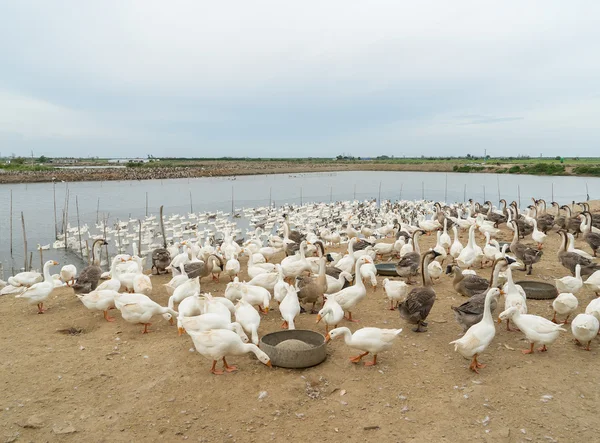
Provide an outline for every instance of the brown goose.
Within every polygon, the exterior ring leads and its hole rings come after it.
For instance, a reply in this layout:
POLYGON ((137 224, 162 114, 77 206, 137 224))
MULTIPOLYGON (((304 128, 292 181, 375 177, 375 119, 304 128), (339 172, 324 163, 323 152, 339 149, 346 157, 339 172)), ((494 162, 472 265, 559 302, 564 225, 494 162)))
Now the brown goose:
POLYGON ((566 268, 574 275, 576 267, 578 264, 582 267, 580 273, 581 277, 587 277, 594 273, 595 271, 600 270, 600 264, 596 264, 591 260, 576 253, 567 251, 568 241, 567 232, 564 230, 559 230, 558 232, 562 239, 561 246, 558 253, 558 257, 561 264, 566 268))
POLYGON ((555 223, 555 217, 551 214, 546 213, 546 203, 544 199, 534 200, 534 208, 536 211, 536 220, 538 225, 538 229, 547 234, 548 231, 552 229, 555 223), (540 210, 537 208, 540 207, 540 210))
POLYGON ((411 324, 415 324, 418 326, 412 330, 415 332, 426 332, 427 323, 425 321, 429 314, 436 299, 436 295, 435 291, 432 287, 432 281, 428 271, 428 264, 440 254, 433 250, 430 250, 423 255, 421 262, 421 274, 423 286, 414 288, 409 293, 404 302, 400 303, 398 307, 400 316, 411 324))
MULTIPOLYGON (((488 210, 486 216, 486 218, 494 223, 494 227, 497 228, 499 227, 499 224, 505 223, 507 220, 507 216, 503 214, 499 214, 495 212, 491 211, 493 206, 490 200, 485 202, 488 206, 488 210)), ((503 213, 505 210, 506 202, 504 199, 504 204, 503 213)))
POLYGON ((413 245, 414 251, 405 255, 400 260, 396 265, 396 271, 399 276, 407 278, 407 283, 411 285, 411 277, 416 275, 418 271, 421 260, 420 249, 418 242, 419 235, 425 234, 425 231, 421 230, 415 230, 413 234, 413 245))
POLYGON ((321 255, 319 259, 319 272, 316 278, 304 276, 296 278, 296 283, 298 290, 297 294, 299 301, 303 304, 312 303, 311 314, 316 314, 315 305, 320 298, 322 299, 324 294, 327 289, 327 284, 325 270, 326 256, 321 255))
MULTIPOLYGON (((214 268, 219 266, 222 270, 224 265, 221 258, 214 254, 210 254, 205 263, 204 261, 200 261, 188 263, 184 265, 184 269, 189 279, 192 279, 198 277, 201 279, 207 276, 212 274, 214 268)), ((214 280, 219 280, 213 274, 212 279, 214 280)))
POLYGON ((520 218, 516 202, 511 202, 511 208, 507 209, 512 211, 513 216, 512 220, 518 224, 519 230, 519 235, 522 240, 525 236, 530 235, 533 231, 533 226, 525 222, 523 218, 520 218))
POLYGON ((586 221, 585 226, 586 224, 586 231, 582 239, 589 245, 593 252, 594 257, 598 256, 597 255, 597 251, 600 247, 600 234, 591 231, 592 221, 590 213, 586 211, 580 214, 580 218, 583 217, 586 221))
POLYGON ((486 290, 489 286, 490 282, 485 278, 475 275, 464 275, 458 265, 447 265, 446 274, 453 274, 454 277, 453 282, 453 286, 456 292, 466 297, 471 297, 474 295, 486 290))
MULTIPOLYGON (((457 307, 451 306, 455 316, 456 321, 462 326, 465 332, 473 325, 479 322, 483 317, 485 303, 485 299, 488 289, 499 286, 499 273, 507 269, 508 265, 516 261, 508 257, 496 259, 493 266, 490 282, 486 281, 487 287, 480 292, 474 295, 464 303, 457 307)), ((491 304, 491 310, 493 313, 496 309, 498 300, 494 297, 491 304)))
POLYGON ((80 273, 73 287, 76 293, 85 292, 90 292, 96 289, 97 286, 102 274, 102 270, 99 265, 100 263, 100 259, 101 247, 109 244, 103 239, 99 239, 94 241, 92 248, 92 259, 91 264, 84 268, 80 273))
POLYGON ((560 208, 563 209, 567 212, 567 216, 565 218, 564 229, 571 231, 577 238, 580 232, 581 219, 577 216, 572 216, 572 212, 570 206, 564 205, 560 208))
POLYGON ((513 225, 515 229, 513 239, 510 245, 510 251, 523 263, 523 267, 522 271, 527 271, 527 275, 531 275, 533 264, 539 262, 543 254, 543 251, 529 247, 529 246, 519 243, 519 226, 517 222, 513 220, 513 225))
POLYGON ((152 273, 155 269, 158 276, 161 272, 168 273, 166 268, 170 265, 171 257, 169 252, 167 246, 163 220, 163 205, 160 208, 160 222, 161 232, 163 240, 163 248, 157 248, 152 251, 152 273))

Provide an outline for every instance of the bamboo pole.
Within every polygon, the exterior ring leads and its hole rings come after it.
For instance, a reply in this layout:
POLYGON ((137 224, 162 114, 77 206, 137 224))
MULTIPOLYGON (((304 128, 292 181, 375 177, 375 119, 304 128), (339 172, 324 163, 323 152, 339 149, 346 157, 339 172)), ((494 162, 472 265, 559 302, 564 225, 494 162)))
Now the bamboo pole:
POLYGON ((234 211, 234 188, 232 185, 231 190, 231 212, 233 215, 234 211))
POLYGON ((98 196, 97 203, 97 207, 96 222, 96 226, 99 222, 99 211, 100 199, 98 196))
POLYGON ((521 204, 520 189, 520 185, 518 185, 518 205, 520 209, 521 204))
POLYGON ((400 201, 402 201, 403 185, 403 183, 401 183, 400 192, 400 201))
POLYGON ((138 245, 138 256, 141 257, 142 257, 142 224, 141 220, 138 219, 139 226, 138 245))
POLYGON ((21 210, 21 217, 22 225, 23 237, 24 245, 23 243, 24 249, 24 268, 26 272, 28 269, 28 259, 27 252, 28 254, 27 247, 27 239, 25 225, 25 221, 23 212, 21 210))
POLYGON ((300 206, 302 206, 303 202, 303 189, 304 188, 300 187, 300 206))
POLYGON ((422 181, 422 200, 424 200, 425 199, 424 194, 424 181, 422 181))
POLYGON ((497 185, 498 197, 498 201, 500 205, 501 194, 500 189, 499 179, 499 176, 497 176, 497 185))
POLYGON ((356 200, 356 184, 354 184, 354 187, 353 200, 356 200))
POLYGON ((145 204, 146 202, 145 209, 145 216, 148 217, 148 192, 146 192, 145 195, 145 204))
POLYGON ((553 203, 554 199, 554 185, 555 184, 551 183, 551 200, 553 203))
MULTIPOLYGON (((69 195, 69 191, 67 188, 67 197, 65 209, 64 228, 64 238, 65 244, 64 248, 66 252, 67 249, 68 243, 68 213, 69 195)), ((67 187, 68 189, 68 184, 67 187)))
POLYGON ((269 207, 271 207, 272 203, 272 187, 270 187, 269 194, 269 207))
POLYGON ((486 192, 485 185, 483 185, 483 198, 484 202, 487 201, 486 198, 486 192))
POLYGON ((53 179, 53 197, 54 213, 55 233, 55 240, 58 239, 58 229, 57 216, 56 197, 56 183, 53 179))
POLYGON ((444 202, 447 202, 447 198, 448 182, 448 175, 446 172, 445 177, 445 193, 444 202))
POLYGON ((192 194, 190 189, 189 193, 190 203, 190 212, 192 213, 194 212, 193 209, 192 194))
POLYGON ((10 219, 9 223, 10 229, 9 227, 10 233, 10 252, 11 258, 13 255, 13 199, 12 188, 10 191, 10 219))
POLYGON ((40 244, 39 248, 40 262, 40 269, 43 269, 43 250, 40 244))
MULTIPOLYGON (((105 246, 105 251, 107 263, 109 263, 110 262, 108 246, 108 242, 106 240, 107 236, 106 234, 107 226, 110 214, 109 212, 108 215, 106 217, 104 224, 103 232, 105 243, 107 243, 105 246)), ((99 267, 101 264, 101 256, 99 259, 99 267)))
POLYGON ((464 184, 463 197, 463 203, 466 202, 466 184, 464 184))
POLYGON ((28 265, 29 267, 28 271, 31 271, 32 269, 32 263, 33 251, 31 251, 29 257, 28 265))
POLYGON ((380 180, 378 191, 378 206, 381 207, 381 187, 382 183, 380 180))
POLYGON ((80 225, 80 220, 78 202, 78 196, 76 196, 76 205, 77 221, 78 233, 80 250, 80 254, 82 259, 83 259, 83 250, 81 234, 80 225))

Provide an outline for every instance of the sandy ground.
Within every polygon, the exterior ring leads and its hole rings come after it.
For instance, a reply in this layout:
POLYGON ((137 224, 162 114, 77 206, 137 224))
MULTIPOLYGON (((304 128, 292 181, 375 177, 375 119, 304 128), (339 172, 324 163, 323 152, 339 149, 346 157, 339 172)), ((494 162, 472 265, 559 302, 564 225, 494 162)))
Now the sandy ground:
MULTIPOLYGON (((252 355, 229 359, 240 371, 218 377, 209 373, 210 362, 194 352, 190 336, 177 337, 177 329, 157 316, 149 334, 141 335, 142 327, 124 322, 115 310, 116 322, 108 324, 99 313, 90 313, 73 295, 70 289, 60 289, 49 298, 47 314, 37 316, 35 307, 9 296, 0 299, 1 337, 0 381, 2 388, 0 420, 1 441, 203 441, 207 442, 300 441, 349 441, 448 442, 469 441, 510 442, 597 441, 597 411, 600 400, 596 362, 600 352, 600 341, 594 340, 591 353, 573 344, 570 327, 547 352, 524 355, 519 351, 528 346, 520 332, 507 332, 504 325, 498 325, 496 338, 479 360, 489 365, 478 375, 468 371, 468 363, 447 344, 462 332, 449 307, 465 301, 452 290, 450 277, 444 275, 435 287, 438 298, 431 313, 429 333, 415 334, 395 311, 390 311, 382 290, 368 290, 368 297, 354 311, 359 324, 342 323, 354 330, 363 326, 405 328, 391 351, 380 354, 377 367, 350 364, 348 357, 356 353, 341 341, 330 342, 327 361, 316 367, 304 370, 271 369, 259 363, 252 355), (58 331, 70 328, 83 329, 80 335, 67 335, 58 331), (267 397, 258 399, 260 391, 267 391, 267 397)), ((568 274, 556 258, 559 236, 553 232, 547 239, 543 260, 534 267, 534 279, 548 280, 568 274)), ((275 303, 261 325, 260 334, 278 330, 281 322, 275 303)), ((528 301, 530 313, 552 317, 550 301, 528 301)), ((301 314, 296 327, 324 332, 323 324, 315 325, 315 315, 301 314)), ((167 277, 153 277, 154 299, 165 305, 168 297, 161 285, 167 277)), ((201 289, 222 296, 226 283, 224 275, 220 284, 204 281, 201 289)), ((578 295, 581 313, 595 295, 585 287, 578 295)), ((434 244, 433 236, 422 240, 427 247, 434 244)), ((516 271, 516 281, 525 278, 524 273, 516 271)), ((589 251, 587 245, 578 240, 578 247, 589 251)), ((479 274, 489 276, 489 268, 479 274)))

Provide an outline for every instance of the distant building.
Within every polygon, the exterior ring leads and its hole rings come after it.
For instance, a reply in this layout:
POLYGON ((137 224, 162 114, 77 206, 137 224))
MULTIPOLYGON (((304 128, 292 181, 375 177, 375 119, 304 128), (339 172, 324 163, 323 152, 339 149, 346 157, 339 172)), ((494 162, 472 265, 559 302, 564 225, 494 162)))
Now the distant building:
POLYGON ((57 164, 74 164, 79 162, 79 159, 73 158, 51 158, 47 161, 50 163, 57 164))
POLYGON ((132 162, 133 163, 145 163, 149 162, 149 159, 139 158, 120 158, 118 159, 110 159, 109 158, 108 163, 116 163, 120 164, 132 162))

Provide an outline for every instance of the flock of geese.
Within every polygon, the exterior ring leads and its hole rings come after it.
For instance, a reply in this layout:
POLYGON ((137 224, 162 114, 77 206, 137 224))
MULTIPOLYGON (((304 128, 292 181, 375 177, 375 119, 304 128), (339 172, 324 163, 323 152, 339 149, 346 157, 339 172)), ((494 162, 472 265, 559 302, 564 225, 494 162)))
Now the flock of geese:
MULTIPOLYGON (((349 359, 356 364, 369 354, 373 357, 365 365, 376 365, 378 354, 390 348, 403 329, 360 328, 353 333, 341 323, 357 321, 354 315, 367 295, 367 287, 378 288, 376 261, 395 262, 396 277, 383 279, 383 289, 393 310, 418 333, 428 330, 427 320, 436 300, 435 281, 449 274, 455 292, 468 299, 451 310, 464 335, 451 343, 462 356, 471 359, 470 369, 476 372, 485 366, 477 360, 496 334, 494 316, 503 295, 504 305, 497 322, 506 321, 507 331, 516 326, 531 344, 523 353, 533 353, 536 343, 544 352, 557 338, 580 304, 576 294, 585 286, 600 295, 600 265, 594 261, 600 245, 600 214, 591 213, 587 202, 564 206, 534 199, 526 209, 502 200, 498 209, 488 201, 483 204, 471 201, 448 205, 431 201, 363 202, 356 201, 236 210, 235 214, 211 213, 163 216, 132 220, 111 226, 100 222, 95 236, 87 226, 78 229, 92 242, 90 264, 78 273, 74 265, 65 265, 54 275, 49 271, 59 263, 49 259, 41 272, 21 272, 0 283, 0 295, 12 294, 36 306, 42 315, 45 302, 56 287, 69 286, 87 309, 102 312, 106 322, 116 321, 108 312, 117 308, 126 322, 143 325, 146 334, 152 317, 160 316, 178 327, 179 334, 188 333, 198 352, 212 361, 211 372, 215 374, 237 370, 225 358, 253 352, 261 363, 271 366, 270 358, 258 347, 261 321, 276 300, 283 328, 294 329, 297 316, 306 311, 316 315, 316 322, 324 324, 327 342, 341 337, 349 347, 362 351, 349 359), (543 245, 548 235, 561 235, 558 261, 572 274, 554 281, 560 295, 553 301, 554 316, 551 320, 528 313, 526 292, 512 278, 516 270, 531 275, 544 254, 543 245), (147 255, 153 275, 171 273, 171 278, 164 286, 169 298, 166 307, 153 300, 153 279, 144 270, 147 255), (202 278, 217 281, 228 280, 223 298, 201 291, 202 278), (101 267, 112 238, 116 252, 106 273, 101 267), (420 237, 435 234, 435 247, 421 251, 420 237), (503 224, 513 232, 511 243, 497 241, 503 224), (241 233, 236 220, 247 219, 246 240, 237 240, 241 233), (490 280, 477 275, 475 269, 491 266, 490 280), (575 248, 575 236, 584 241, 591 253, 575 248), (468 231, 468 244, 462 245, 458 231, 468 231), (486 239, 482 247, 476 243, 477 232, 486 239), (240 281, 242 266, 250 280, 240 281), (333 252, 345 244, 347 253, 333 252), (131 254, 124 251, 131 244, 131 254), (222 361, 223 371, 216 367, 222 361), (420 275, 420 284, 413 282, 420 275)), ((571 322, 573 337, 588 350, 599 329, 600 298, 592 300, 571 322)), ((53 247, 81 247, 70 226, 66 234, 53 247)))

